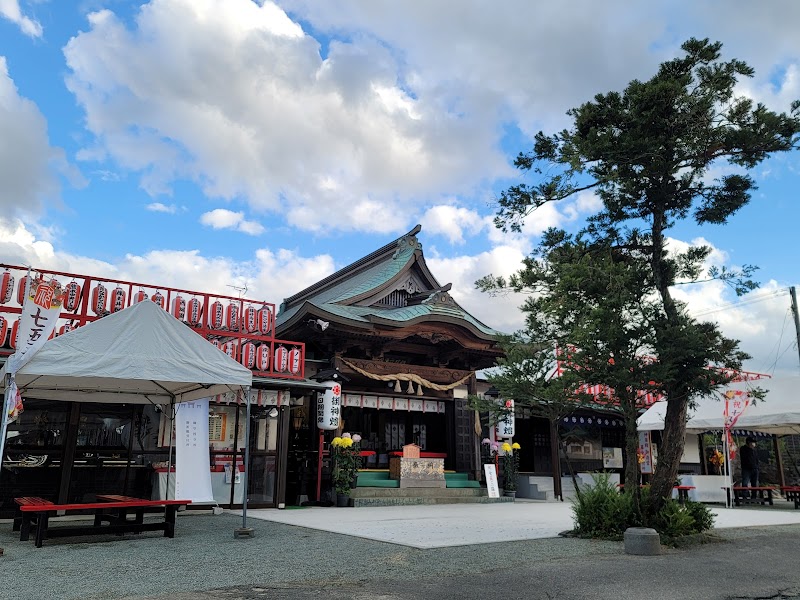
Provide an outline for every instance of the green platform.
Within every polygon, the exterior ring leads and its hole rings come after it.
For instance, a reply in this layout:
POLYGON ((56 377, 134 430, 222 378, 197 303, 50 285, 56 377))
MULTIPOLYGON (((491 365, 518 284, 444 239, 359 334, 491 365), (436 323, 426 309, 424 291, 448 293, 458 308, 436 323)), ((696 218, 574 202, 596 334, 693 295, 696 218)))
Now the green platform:
MULTIPOLYGON (((390 479, 388 470, 361 470, 358 474, 357 487, 362 488, 368 487, 377 488, 399 488, 399 481, 390 479)), ((445 475, 446 488, 481 488, 480 483, 469 479, 468 473, 458 473, 446 472, 445 475)))

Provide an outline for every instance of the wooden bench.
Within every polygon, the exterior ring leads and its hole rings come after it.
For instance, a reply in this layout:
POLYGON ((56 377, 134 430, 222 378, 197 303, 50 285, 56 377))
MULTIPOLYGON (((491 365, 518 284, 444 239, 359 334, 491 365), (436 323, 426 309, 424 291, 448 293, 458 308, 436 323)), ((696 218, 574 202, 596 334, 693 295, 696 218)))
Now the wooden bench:
MULTIPOLYGON (((116 533, 121 534, 126 532, 139 533, 146 531, 164 531, 164 536, 172 538, 175 532, 175 519, 178 508, 190 504, 190 500, 151 500, 114 495, 98 495, 98 502, 83 503, 59 504, 40 498, 33 497, 15 498, 21 514, 19 526, 21 541, 28 541, 31 528, 35 524, 35 547, 40 548, 46 538, 116 533), (95 512, 93 525, 67 526, 49 529, 49 520, 60 511, 66 513, 86 510, 95 512), (154 508, 164 508, 164 521, 144 523, 143 518, 145 511, 154 508), (134 519, 128 519, 130 514, 134 519)), ((17 519, 13 529, 17 529, 17 519)))
POLYGON ((780 488, 780 489, 787 501, 794 502, 794 509, 800 509, 800 486, 784 486, 780 488))
MULTIPOLYGON (((739 486, 733 486, 734 498, 734 505, 738 507, 743 504, 747 504, 774 505, 773 494, 776 488, 764 486, 755 487, 739 486)), ((730 487, 722 487, 726 492, 728 502, 730 502, 730 487)))

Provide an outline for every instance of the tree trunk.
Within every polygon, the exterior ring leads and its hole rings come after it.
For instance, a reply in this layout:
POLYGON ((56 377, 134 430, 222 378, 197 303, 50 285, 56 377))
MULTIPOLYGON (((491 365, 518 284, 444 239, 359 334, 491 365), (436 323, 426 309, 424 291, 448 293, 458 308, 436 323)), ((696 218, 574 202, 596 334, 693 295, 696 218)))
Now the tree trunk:
POLYGON ((625 426, 626 430, 625 439, 625 452, 626 456, 625 469, 625 478, 624 483, 626 493, 633 493, 634 503, 634 508, 638 515, 641 513, 640 501, 641 495, 639 486, 640 482, 640 468, 638 459, 639 445, 639 435, 637 427, 636 415, 637 413, 634 407, 633 414, 627 414, 631 412, 626 410, 625 419, 625 426))
POLYGON ((680 461, 684 451, 686 422, 688 406, 688 401, 684 394, 677 394, 668 400, 662 442, 658 448, 658 461, 652 482, 650 498, 651 498, 650 514, 654 515, 663 507, 665 498, 671 497, 673 487, 677 478, 680 461))

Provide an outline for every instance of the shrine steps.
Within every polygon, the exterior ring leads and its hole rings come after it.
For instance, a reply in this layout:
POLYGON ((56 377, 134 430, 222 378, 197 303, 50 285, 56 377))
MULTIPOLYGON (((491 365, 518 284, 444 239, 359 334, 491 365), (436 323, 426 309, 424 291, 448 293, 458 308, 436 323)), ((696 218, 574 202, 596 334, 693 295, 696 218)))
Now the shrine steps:
POLYGON ((399 481, 389 479, 388 471, 369 470, 359 472, 357 487, 351 491, 353 507, 436 504, 483 503, 510 502, 514 498, 489 498, 486 489, 481 487, 479 482, 470 480, 467 473, 445 473, 446 488, 399 488, 399 481))

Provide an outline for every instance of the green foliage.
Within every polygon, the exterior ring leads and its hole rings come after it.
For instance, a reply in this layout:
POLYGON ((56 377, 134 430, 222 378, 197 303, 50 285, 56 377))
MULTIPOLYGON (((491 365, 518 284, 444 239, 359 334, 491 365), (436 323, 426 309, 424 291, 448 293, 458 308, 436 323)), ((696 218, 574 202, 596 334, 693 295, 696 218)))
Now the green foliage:
MULTIPOLYGON (((512 448, 509 450, 505 449, 505 443, 503 450, 507 453, 502 456, 502 465, 504 478, 503 489, 510 491, 517 491, 517 477, 519 473, 519 448, 512 448)), ((518 444, 513 445, 518 446, 518 444)))
MULTIPOLYGON (((573 513, 576 533, 581 536, 605 539, 622 539, 625 530, 630 527, 652 527, 668 540, 707 531, 713 527, 714 514, 703 504, 689 501, 684 506, 672 499, 667 499, 654 517, 649 517, 647 511, 637 510, 635 492, 628 490, 621 494, 616 486, 610 482, 608 474, 603 473, 596 475, 594 486, 585 486, 580 496, 573 501, 573 513)), ((652 498, 648 488, 642 488, 640 492, 640 502, 643 507, 652 503, 652 498)))

